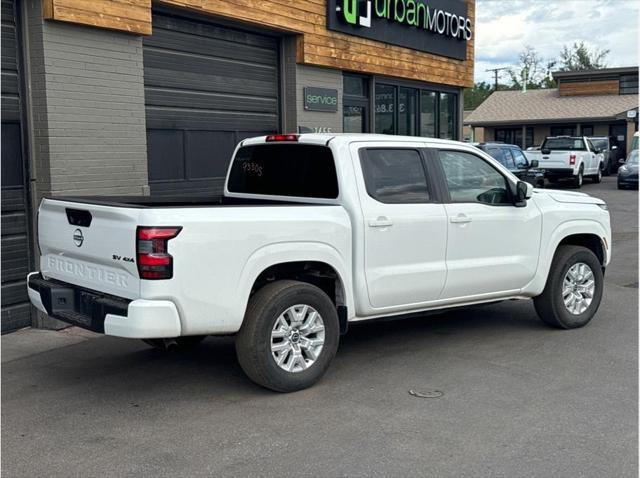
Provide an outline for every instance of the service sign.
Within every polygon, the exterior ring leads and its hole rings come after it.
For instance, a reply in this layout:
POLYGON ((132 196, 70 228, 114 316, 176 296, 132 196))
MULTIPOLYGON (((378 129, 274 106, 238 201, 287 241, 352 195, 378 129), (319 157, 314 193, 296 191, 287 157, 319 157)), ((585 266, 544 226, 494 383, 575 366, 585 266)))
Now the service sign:
POLYGON ((336 112, 338 108, 338 90, 334 89, 319 88, 313 87, 305 87, 303 92, 304 94, 304 110, 315 111, 336 112))
POLYGON ((472 37, 472 22, 467 16, 467 6, 465 0, 327 0, 328 9, 327 16, 327 25, 328 29, 400 46, 411 49, 462 60, 466 59, 466 44, 472 37))

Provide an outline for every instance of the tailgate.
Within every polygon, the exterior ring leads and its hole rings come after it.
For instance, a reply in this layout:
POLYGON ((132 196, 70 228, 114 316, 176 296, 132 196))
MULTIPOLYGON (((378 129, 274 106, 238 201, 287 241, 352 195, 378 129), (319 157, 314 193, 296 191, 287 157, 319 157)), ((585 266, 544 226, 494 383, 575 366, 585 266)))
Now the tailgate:
POLYGON ((135 260, 136 256, 136 230, 141 209, 90 204, 52 199, 44 199, 41 204, 38 216, 38 240, 41 256, 41 270, 44 278, 51 278, 109 294, 130 299, 138 299, 140 292, 140 281, 135 260))
POLYGON ((565 168, 574 169, 569 163, 569 157, 570 153, 566 151, 551 151, 550 154, 540 154, 539 158, 539 167, 543 169, 560 169, 565 168))

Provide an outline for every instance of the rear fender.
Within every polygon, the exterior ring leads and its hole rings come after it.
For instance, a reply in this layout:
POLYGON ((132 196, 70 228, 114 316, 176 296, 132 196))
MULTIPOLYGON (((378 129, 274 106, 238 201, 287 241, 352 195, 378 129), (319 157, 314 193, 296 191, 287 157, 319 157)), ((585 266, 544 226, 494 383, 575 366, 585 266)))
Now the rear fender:
POLYGON ((350 315, 354 313, 353 295, 350 277, 350 258, 345 258, 333 247, 325 243, 313 242, 287 242, 268 245, 256 250, 248 259, 241 273, 241 277, 237 289, 237 297, 241 297, 232 313, 234 329, 238 330, 241 326, 249 299, 252 286, 261 273, 270 267, 289 262, 310 261, 326 263, 336 271, 344 289, 344 301, 350 315))

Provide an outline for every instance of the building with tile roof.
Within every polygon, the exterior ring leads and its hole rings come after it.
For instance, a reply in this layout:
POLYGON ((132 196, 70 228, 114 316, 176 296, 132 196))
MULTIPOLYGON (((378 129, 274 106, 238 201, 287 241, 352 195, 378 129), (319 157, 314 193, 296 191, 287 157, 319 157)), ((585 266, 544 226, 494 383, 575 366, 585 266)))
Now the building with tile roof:
POLYGON ((625 150, 638 126, 638 67, 629 67, 577 72, 556 72, 552 74, 559 88, 522 91, 495 91, 477 108, 465 118, 465 125, 471 126, 473 141, 500 141, 519 145, 523 148, 540 145, 546 136, 564 135, 613 136, 625 150))

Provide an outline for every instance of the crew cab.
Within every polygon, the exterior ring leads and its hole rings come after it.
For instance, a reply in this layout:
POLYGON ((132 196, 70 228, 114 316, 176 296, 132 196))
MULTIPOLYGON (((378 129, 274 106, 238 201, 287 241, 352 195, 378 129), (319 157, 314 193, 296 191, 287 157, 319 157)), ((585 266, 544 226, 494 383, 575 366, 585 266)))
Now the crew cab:
POLYGON ((538 161, 539 167, 545 170, 545 176, 550 182, 555 183, 564 179, 570 179, 574 187, 579 188, 583 185, 583 177, 589 177, 594 182, 599 183, 602 177, 603 155, 587 137, 554 136, 545 138, 539 151, 526 151, 525 154, 530 161, 538 161))
POLYGON ((199 199, 134 197, 63 197, 43 199, 37 215, 41 270, 28 275, 28 295, 37 309, 62 321, 112 336, 142 339, 158 347, 191 347, 205 336, 235 334, 237 355, 242 368, 254 382, 277 391, 293 391, 311 386, 325 373, 349 324, 378 318, 399 317, 433 310, 512 299, 533 299, 538 316, 549 325, 566 329, 584 326, 596 314, 603 292, 603 273, 611 257, 611 233, 608 209, 604 201, 581 193, 536 189, 516 177, 492 157, 471 145, 447 140, 379 135, 280 134, 247 139, 238 144, 230 164, 222 196, 199 199))

